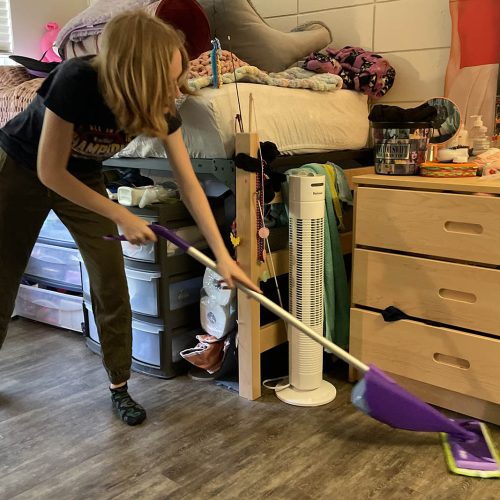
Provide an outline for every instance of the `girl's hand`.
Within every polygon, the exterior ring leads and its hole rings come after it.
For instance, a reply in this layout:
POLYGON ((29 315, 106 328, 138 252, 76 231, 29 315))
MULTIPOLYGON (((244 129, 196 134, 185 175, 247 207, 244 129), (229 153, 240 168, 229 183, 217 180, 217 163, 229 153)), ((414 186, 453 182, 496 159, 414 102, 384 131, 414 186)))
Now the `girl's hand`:
POLYGON ((228 258, 219 259, 217 262, 217 271, 222 277, 225 284, 230 288, 235 288, 235 280, 248 288, 258 293, 263 293, 252 281, 232 258, 228 254, 228 258))
POLYGON ((133 214, 126 209, 121 212, 119 216, 115 221, 119 227, 120 233, 122 233, 131 244, 143 244, 149 241, 154 242, 158 240, 154 232, 148 227, 149 222, 133 214))

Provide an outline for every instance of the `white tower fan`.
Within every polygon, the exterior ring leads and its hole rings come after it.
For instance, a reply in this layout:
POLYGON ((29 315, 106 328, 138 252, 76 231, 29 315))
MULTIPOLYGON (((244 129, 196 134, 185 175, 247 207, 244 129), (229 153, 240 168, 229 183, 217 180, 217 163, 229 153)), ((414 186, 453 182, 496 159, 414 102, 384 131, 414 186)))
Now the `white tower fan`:
MULTIPOLYGON (((324 268, 324 223, 325 201, 325 177, 306 172, 289 176, 289 279, 290 313, 296 317, 319 334, 323 336, 324 307, 323 300, 324 268)), ((276 394, 279 399, 287 403, 298 406, 319 406, 333 401, 336 396, 336 390, 334 386, 323 379, 323 347, 292 326, 288 326, 289 354, 289 386, 285 388, 276 387, 276 394)))

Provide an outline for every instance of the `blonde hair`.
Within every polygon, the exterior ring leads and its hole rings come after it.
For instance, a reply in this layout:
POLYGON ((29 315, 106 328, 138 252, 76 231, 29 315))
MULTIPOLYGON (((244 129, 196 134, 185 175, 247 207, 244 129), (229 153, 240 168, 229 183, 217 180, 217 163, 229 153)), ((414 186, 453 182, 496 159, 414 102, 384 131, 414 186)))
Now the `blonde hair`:
POLYGON ((172 114, 176 114, 175 101, 178 86, 183 93, 189 93, 186 85, 189 63, 188 56, 183 44, 182 36, 172 27, 159 19, 141 11, 136 11, 118 15, 107 24, 103 34, 100 51, 93 61, 98 73, 99 86, 105 101, 114 114, 119 127, 132 135, 142 134, 163 139, 168 135, 168 127, 165 117, 165 107, 172 114), (170 73, 173 56, 178 49, 182 59, 182 75, 178 81, 173 80, 170 73))

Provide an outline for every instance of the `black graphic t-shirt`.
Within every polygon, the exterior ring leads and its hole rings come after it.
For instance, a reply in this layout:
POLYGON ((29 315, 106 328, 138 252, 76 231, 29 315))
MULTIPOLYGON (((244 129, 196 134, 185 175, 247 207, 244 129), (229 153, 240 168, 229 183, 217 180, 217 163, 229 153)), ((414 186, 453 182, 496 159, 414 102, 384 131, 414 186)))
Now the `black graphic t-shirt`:
MULTIPOLYGON (((100 168, 101 162, 115 154, 126 146, 133 138, 122 130, 119 130, 113 113, 105 103, 99 90, 97 72, 91 64, 91 57, 72 58, 57 66, 43 82, 34 99, 26 109, 8 122, 0 131, 0 145, 13 159, 31 169, 36 169, 37 152, 46 107, 63 119, 74 124, 74 130, 71 154, 68 164, 69 171, 78 171, 91 168, 100 168)), ((167 120, 170 134, 174 132, 181 126, 180 116, 168 115, 167 120)))

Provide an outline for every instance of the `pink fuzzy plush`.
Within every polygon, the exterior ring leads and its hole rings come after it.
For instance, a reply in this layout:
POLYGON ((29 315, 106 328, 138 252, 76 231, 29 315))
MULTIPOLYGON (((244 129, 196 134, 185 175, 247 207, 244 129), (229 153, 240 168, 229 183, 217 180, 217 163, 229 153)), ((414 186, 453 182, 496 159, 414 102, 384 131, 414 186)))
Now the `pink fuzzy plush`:
POLYGON ((43 36, 40 42, 40 47, 42 51, 43 56, 41 60, 45 62, 58 62, 62 60, 57 53, 53 50, 53 46, 56 39, 60 30, 58 24, 54 22, 48 22, 45 27, 47 31, 43 36))

